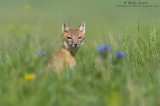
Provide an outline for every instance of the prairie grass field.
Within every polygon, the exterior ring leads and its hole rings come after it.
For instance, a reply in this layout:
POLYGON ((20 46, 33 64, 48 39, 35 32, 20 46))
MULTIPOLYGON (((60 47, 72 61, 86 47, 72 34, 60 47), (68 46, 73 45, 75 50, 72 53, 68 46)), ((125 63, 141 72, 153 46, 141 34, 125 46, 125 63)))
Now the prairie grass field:
MULTIPOLYGON (((160 7, 137 8, 135 7, 117 7, 116 5, 122 4, 123 0, 118 1, 114 0, 79 0, 28 0, 0 0, 0 106, 160 106, 160 26, 160 7), (62 33, 62 25, 64 21, 72 28, 75 29, 84 21, 86 24, 86 30, 84 43, 75 56, 77 63, 76 67, 72 70, 67 68, 63 73, 59 74, 55 73, 53 69, 48 69, 48 61, 50 56, 55 53, 61 47, 63 38, 62 33), (108 57, 100 61, 99 58, 98 46, 102 44, 108 45, 112 48, 107 53, 108 57), (118 51, 124 51, 126 58, 116 58, 114 54, 118 51), (45 56, 40 56, 37 51, 43 50, 45 56)), ((156 0, 148 0, 149 3, 154 4, 160 4, 160 1, 156 0)))

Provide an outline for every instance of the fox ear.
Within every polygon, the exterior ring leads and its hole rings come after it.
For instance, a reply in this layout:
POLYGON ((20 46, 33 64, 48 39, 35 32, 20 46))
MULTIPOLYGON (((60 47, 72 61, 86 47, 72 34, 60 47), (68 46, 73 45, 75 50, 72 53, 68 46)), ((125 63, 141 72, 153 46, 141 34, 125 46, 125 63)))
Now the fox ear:
POLYGON ((68 32, 69 28, 67 24, 64 22, 64 24, 62 26, 62 32, 68 32))
POLYGON ((79 30, 84 33, 85 33, 85 22, 81 22, 83 23, 79 26, 79 30))

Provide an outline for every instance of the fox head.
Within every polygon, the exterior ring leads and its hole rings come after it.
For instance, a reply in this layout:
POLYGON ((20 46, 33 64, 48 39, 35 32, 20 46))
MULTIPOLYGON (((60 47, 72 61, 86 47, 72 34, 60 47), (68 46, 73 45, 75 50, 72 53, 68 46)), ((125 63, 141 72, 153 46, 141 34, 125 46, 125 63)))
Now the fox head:
POLYGON ((82 46, 84 40, 85 32, 85 24, 83 21, 82 24, 75 30, 74 30, 70 28, 69 27, 65 22, 62 26, 62 31, 64 35, 63 38, 63 43, 64 47, 71 51, 72 54, 74 55, 78 49, 82 46))

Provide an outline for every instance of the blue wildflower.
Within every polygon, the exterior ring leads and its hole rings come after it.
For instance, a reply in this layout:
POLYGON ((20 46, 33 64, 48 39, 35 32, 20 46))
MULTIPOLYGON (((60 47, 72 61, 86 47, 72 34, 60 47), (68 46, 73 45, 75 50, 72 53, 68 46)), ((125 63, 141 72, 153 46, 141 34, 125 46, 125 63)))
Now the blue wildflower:
POLYGON ((111 50, 111 47, 108 45, 101 44, 98 48, 99 55, 99 59, 102 60, 106 59, 106 57, 107 59, 109 55, 109 51, 111 50))
POLYGON ((39 50, 41 51, 37 51, 37 55, 38 54, 41 56, 45 56, 45 53, 44 55, 43 50, 39 50))
POLYGON ((118 51, 114 53, 114 58, 120 58, 125 59, 126 58, 126 54, 122 51, 118 51))
POLYGON ((110 51, 111 49, 112 48, 108 45, 105 45, 103 44, 98 47, 98 52, 101 53, 104 51, 110 51))

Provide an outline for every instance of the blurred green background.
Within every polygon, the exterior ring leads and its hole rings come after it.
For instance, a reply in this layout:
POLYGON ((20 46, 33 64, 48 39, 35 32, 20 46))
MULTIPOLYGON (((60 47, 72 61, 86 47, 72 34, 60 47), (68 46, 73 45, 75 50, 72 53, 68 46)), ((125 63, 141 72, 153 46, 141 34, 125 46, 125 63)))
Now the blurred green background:
MULTIPOLYGON (((138 29, 138 25, 155 26, 159 26, 160 18, 159 19, 160 14, 159 11, 160 7, 140 7, 142 8, 134 7, 117 7, 117 5, 125 4, 124 3, 125 0, 116 1, 118 0, 99 0, 101 1, 95 0, 56 0, 33 0, 35 1, 29 0, 16 0, 12 1, 6 0, 1 0, 0 3, 0 33, 1 38, 5 36, 18 36, 22 35, 23 31, 28 30, 25 32, 28 32, 34 36, 40 36, 46 40, 46 36, 50 37, 54 40, 60 39, 61 31, 61 26, 63 22, 67 22, 71 28, 76 29, 80 25, 82 21, 86 22, 86 36, 87 42, 98 42, 98 44, 106 42, 108 38, 109 34, 116 37, 122 33, 126 33, 130 36, 134 37, 138 29), (133 31, 125 31, 130 29, 133 31)), ((147 2, 152 5, 159 4, 159 0, 148 0, 147 2)), ((139 0, 134 0, 137 2, 139 0)))
MULTIPOLYGON (((117 7, 117 5, 124 4, 122 3, 126 0, 99 0, 101 1, 95 0, 59 0, 32 0, 16 0, 12 1, 6 0, 1 0, 0 3, 0 10, 1 18, 0 16, 1 35, 5 35, 4 34, 10 24, 12 24, 18 27, 20 27, 24 24, 28 24, 36 30, 38 27, 41 32, 40 34, 49 34, 58 33, 52 30, 57 29, 61 30, 61 25, 65 20, 71 27, 75 28, 83 21, 85 21, 87 26, 88 26, 87 29, 93 28, 97 28, 102 30, 102 31, 110 29, 111 30, 116 30, 120 28, 124 28, 126 25, 133 26, 137 23, 139 18, 141 24, 142 23, 149 24, 157 23, 160 21, 159 17, 160 15, 159 11, 160 7, 156 7, 154 8, 150 7, 146 8, 130 7, 129 8, 125 7, 117 7), (25 6, 28 5, 29 7, 25 6)), ((159 4, 159 0, 148 0, 149 5, 150 4, 159 4)), ((137 1, 139 0, 134 0, 137 1)))

